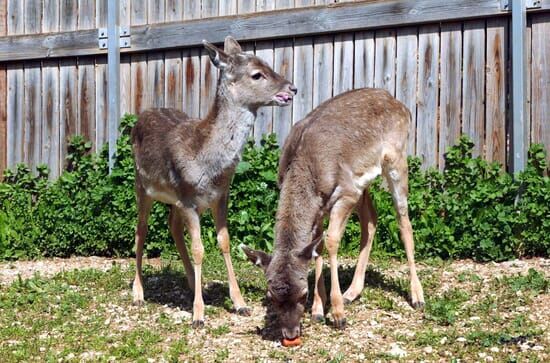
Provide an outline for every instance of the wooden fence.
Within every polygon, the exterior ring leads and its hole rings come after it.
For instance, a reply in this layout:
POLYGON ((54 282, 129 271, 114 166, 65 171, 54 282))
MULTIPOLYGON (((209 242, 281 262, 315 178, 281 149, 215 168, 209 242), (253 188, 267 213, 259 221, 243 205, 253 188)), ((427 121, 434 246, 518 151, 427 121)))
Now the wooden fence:
MULTIPOLYGON (((444 166, 443 154, 461 133, 469 134, 476 143, 476 154, 508 165, 510 134, 510 15, 503 13, 470 20, 449 20, 437 17, 401 26, 393 19, 391 27, 370 26, 366 21, 364 28, 345 32, 324 32, 320 34, 243 42, 243 48, 260 56, 300 89, 291 108, 262 108, 254 127, 254 137, 258 140, 264 133, 275 132, 282 142, 292 125, 323 101, 346 90, 362 87, 378 87, 387 89, 410 108, 413 118, 409 135, 409 154, 421 156, 426 166, 444 166)), ((80 133, 100 147, 108 139, 107 114, 107 75, 106 56, 97 52, 89 56, 33 59, 10 61, 5 59, 0 64, 0 171, 22 161, 34 166, 40 163, 49 164, 54 178, 63 169, 67 137, 80 133)), ((194 116, 204 116, 213 98, 217 74, 200 46, 121 54, 121 112, 137 113, 149 107, 177 107, 194 116)), ((20 34, 57 33, 106 27, 106 0, 0 0, 0 37, 0 45, 16 54, 20 34)), ((303 0, 149 0, 139 1, 121 0, 120 20, 123 25, 154 27, 155 24, 324 4, 335 1, 303 0)), ((528 14, 528 102, 529 141, 550 145, 550 14, 550 1, 543 1, 543 11, 528 14)), ((454 1, 467 4, 474 13, 476 1, 454 1)), ((385 1, 368 0, 365 6, 374 6, 385 1)), ((85 32, 66 33, 76 36, 85 32)), ((397 7, 399 1, 388 1, 397 7)))

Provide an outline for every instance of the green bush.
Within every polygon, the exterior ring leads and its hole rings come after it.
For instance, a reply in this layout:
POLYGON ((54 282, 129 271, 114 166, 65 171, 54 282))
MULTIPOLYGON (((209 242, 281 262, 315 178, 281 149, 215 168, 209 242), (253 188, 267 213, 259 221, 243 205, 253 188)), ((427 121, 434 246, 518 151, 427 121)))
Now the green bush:
MULTIPOLYGON (((418 257, 471 258, 479 260, 500 260, 529 255, 549 256, 550 250, 550 180, 543 174, 547 168, 543 146, 534 144, 530 149, 528 168, 515 179, 503 172, 500 165, 472 157, 473 143, 463 136, 446 155, 446 169, 442 172, 435 170, 421 170, 419 159, 409 158, 409 207, 416 240, 416 253, 418 257)), ((80 136, 73 137, 69 145, 66 171, 54 182, 49 182, 47 168, 39 166, 34 174, 26 165, 18 165, 14 170, 6 171, 4 182, 0 184, 0 259, 34 258, 39 256, 110 255, 127 256, 133 254, 134 234, 137 215, 134 190, 134 172, 129 132, 136 120, 135 116, 127 115, 122 119, 114 170, 109 176, 106 147, 98 154, 90 152, 92 145, 80 136)), ((279 153, 275 138, 273 134, 263 139, 259 148, 251 140, 246 147, 231 187, 228 219, 233 248, 242 243, 266 250, 272 249, 278 192, 276 184, 279 153)), ((378 228, 375 240, 375 252, 400 257, 404 254, 390 194, 382 186, 380 179, 370 188, 378 215, 378 228)), ((152 256, 175 251, 167 226, 167 207, 156 202, 149 220, 149 232, 145 246, 147 255, 152 256)), ((341 250, 347 254, 357 253, 360 231, 357 218, 353 217, 348 225, 341 250)), ((216 250, 215 232, 211 217, 207 214, 202 219, 202 235, 206 250, 216 250)))

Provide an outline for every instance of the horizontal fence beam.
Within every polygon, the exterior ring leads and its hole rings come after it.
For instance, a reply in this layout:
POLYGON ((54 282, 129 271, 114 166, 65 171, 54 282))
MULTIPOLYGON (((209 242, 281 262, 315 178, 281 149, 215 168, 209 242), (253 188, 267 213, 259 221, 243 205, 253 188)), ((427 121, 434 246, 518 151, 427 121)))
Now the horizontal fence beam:
MULTIPOLYGON (((131 48, 121 49, 122 53, 148 51, 201 46, 203 38, 215 43, 223 42, 224 37, 229 34, 241 41, 250 41, 303 36, 370 29, 394 27, 427 23, 463 20, 497 16, 509 16, 510 12, 501 10, 500 0, 451 0, 443 2, 439 0, 392 0, 352 3, 343 3, 320 6, 264 12, 241 15, 137 26, 131 28, 131 48)), ((97 29, 32 35, 0 37, 0 62, 106 54, 105 50, 98 49, 97 29)), ((543 0, 539 9, 529 9, 530 13, 550 10, 550 0, 543 0)))

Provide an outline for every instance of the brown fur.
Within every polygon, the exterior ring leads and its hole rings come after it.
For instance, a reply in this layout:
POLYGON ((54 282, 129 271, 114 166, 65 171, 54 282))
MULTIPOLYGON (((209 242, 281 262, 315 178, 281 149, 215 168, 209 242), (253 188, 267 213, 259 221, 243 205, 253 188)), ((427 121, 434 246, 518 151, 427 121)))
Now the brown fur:
POLYGON ((216 225, 217 237, 227 267, 231 298, 238 312, 242 314, 249 314, 237 284, 229 254, 229 235, 227 229, 227 206, 229 185, 259 107, 270 105, 284 106, 289 104, 297 90, 291 83, 276 73, 263 61, 255 56, 243 53, 238 43, 232 37, 226 37, 224 51, 206 42, 205 46, 214 65, 221 70, 214 103, 205 119, 195 119, 178 110, 170 109, 151 109, 142 113, 132 132, 132 138, 136 175, 136 190, 139 214, 136 232, 136 275, 134 281, 134 302, 143 303, 143 292, 141 266, 143 246, 147 232, 147 219, 153 199, 172 205, 169 221, 171 232, 185 267, 189 284, 195 291, 193 310, 193 326, 198 327, 203 325, 204 311, 201 289, 201 268, 204 251, 200 237, 200 226, 199 217, 204 210, 211 208, 216 225), (183 225, 188 229, 192 241, 191 248, 193 260, 192 265, 183 238, 183 225))
MULTIPOLYGON (((359 89, 344 93, 323 103, 294 126, 284 145, 279 164, 279 183, 281 192, 277 213, 276 230, 273 256, 265 259, 268 264, 264 266, 268 283, 268 290, 273 300, 285 301, 284 309, 278 309, 283 335, 287 340, 299 335, 299 321, 304 311, 303 296, 307 289, 308 265, 314 250, 322 251, 321 239, 323 218, 329 216, 329 226, 325 243, 329 254, 331 270, 331 298, 334 322, 337 327, 344 327, 343 299, 338 282, 336 252, 349 215, 355 207, 360 217, 362 230, 361 253, 352 285, 344 295, 347 300, 355 299, 364 286, 364 275, 374 233, 376 216, 367 190, 368 186, 377 175, 382 174, 388 179, 398 213, 402 235, 409 259, 413 305, 422 305, 423 293, 415 271, 412 249, 412 230, 408 219, 406 145, 410 114, 406 107, 383 89, 359 89)), ((316 259, 316 286, 312 314, 317 318, 324 316, 324 286, 320 286, 322 259, 319 255, 316 259)), ((245 248, 248 257, 255 261, 257 252, 245 248)))

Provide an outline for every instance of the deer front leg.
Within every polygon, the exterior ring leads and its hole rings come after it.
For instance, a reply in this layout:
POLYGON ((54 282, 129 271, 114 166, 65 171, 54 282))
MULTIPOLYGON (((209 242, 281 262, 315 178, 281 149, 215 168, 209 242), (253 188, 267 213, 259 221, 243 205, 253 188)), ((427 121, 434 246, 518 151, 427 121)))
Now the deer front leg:
POLYGON ((373 204, 367 189, 365 189, 363 196, 357 207, 361 228, 361 239, 360 252, 353 279, 351 284, 344 294, 344 300, 345 304, 349 304, 360 295, 364 287, 365 275, 376 229, 377 217, 373 204))
POLYGON ((313 302, 311 315, 313 321, 318 322, 324 322, 324 307, 326 300, 326 291, 324 282, 323 271, 323 259, 322 254, 324 245, 321 242, 317 248, 317 257, 315 257, 315 282, 313 302))
POLYGON ((230 254, 230 240, 227 225, 227 206, 228 196, 226 193, 213 207, 213 214, 216 226, 217 236, 217 240, 223 256, 227 270, 230 296, 235 309, 239 315, 250 316, 252 311, 247 306, 241 294, 235 275, 230 254))
POLYGON ((331 289, 330 294, 332 309, 332 315, 334 322, 334 326, 339 329, 344 329, 346 325, 344 306, 344 301, 339 284, 337 254, 340 241, 344 231, 347 220, 354 204, 351 200, 340 199, 333 207, 330 213, 329 225, 327 234, 326 243, 329 258, 331 277, 331 289))
POLYGON ((201 274, 202 262, 204 254, 204 248, 201 240, 199 215, 196 210, 186 209, 182 211, 182 215, 185 219, 192 243, 191 244, 191 250, 194 266, 194 286, 193 319, 192 324, 193 328, 199 328, 204 326, 204 304, 202 295, 201 274))
POLYGON ((142 193, 140 193, 140 188, 136 187, 136 191, 138 194, 137 198, 138 210, 138 221, 135 234, 136 262, 136 272, 132 287, 133 295, 133 303, 139 306, 144 303, 143 281, 142 270, 142 262, 144 245, 147 234, 147 222, 150 210, 152 205, 152 201, 142 193))

